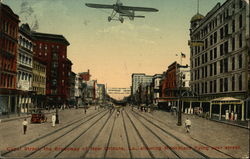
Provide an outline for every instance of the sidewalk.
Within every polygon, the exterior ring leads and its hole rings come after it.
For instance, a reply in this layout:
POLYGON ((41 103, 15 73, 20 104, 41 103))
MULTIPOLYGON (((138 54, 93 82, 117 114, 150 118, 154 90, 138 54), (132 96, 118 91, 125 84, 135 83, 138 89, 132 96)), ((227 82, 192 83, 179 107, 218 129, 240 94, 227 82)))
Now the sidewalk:
MULTIPOLYGON (((21 113, 20 115, 16 114, 12 114, 8 115, 0 116, 0 122, 6 122, 10 121, 17 120, 25 118, 27 118, 31 117, 31 116, 30 112, 29 114, 25 113, 21 113)), ((56 110, 55 109, 53 110, 49 110, 51 111, 45 110, 41 111, 45 114, 48 114, 55 113, 56 110)), ((61 111, 61 109, 58 110, 61 111)))
POLYGON ((209 120, 222 123, 235 126, 247 129, 250 129, 250 121, 246 121, 236 120, 238 121, 233 120, 229 120, 221 119, 221 120, 214 118, 210 119, 209 120))
MULTIPOLYGON (((215 116, 211 118, 208 118, 208 120, 221 123, 230 125, 239 127, 247 129, 250 129, 250 121, 244 120, 246 121, 236 120, 238 121, 232 120, 227 120, 223 119, 219 120, 219 117, 215 117, 215 116)), ((190 116, 194 116, 196 117, 203 118, 199 116, 194 114, 190 114, 182 113, 182 115, 190 116)))

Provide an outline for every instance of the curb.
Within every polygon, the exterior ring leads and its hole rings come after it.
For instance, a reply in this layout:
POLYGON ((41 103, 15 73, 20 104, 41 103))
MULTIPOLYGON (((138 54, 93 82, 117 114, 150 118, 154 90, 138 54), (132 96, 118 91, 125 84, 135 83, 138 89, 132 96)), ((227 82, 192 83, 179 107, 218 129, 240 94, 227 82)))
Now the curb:
MULTIPOLYGON (((250 129, 250 127, 245 126, 237 124, 230 123, 228 122, 220 121, 212 119, 208 119, 208 120, 221 123, 229 125, 236 126, 241 128, 250 129)), ((249 121, 248 122, 249 124, 249 121)))
MULTIPOLYGON (((28 116, 27 114, 25 115, 15 117, 11 117, 7 118, 9 117, 1 119, 0 118, 0 123, 9 122, 10 121, 22 119, 26 118, 30 118, 31 117, 30 113, 28 116)), ((47 113, 43 113, 46 114, 50 114, 55 112, 45 112, 47 113)))
MULTIPOLYGON (((250 129, 250 127, 245 126, 237 124, 227 122, 223 121, 221 121, 213 119, 208 118, 207 120, 208 120, 220 123, 229 125, 234 126, 235 126, 246 129, 250 129)), ((192 114, 184 114, 190 116, 195 116, 192 114)), ((250 122, 249 120, 248 123, 250 122)), ((198 117, 199 117, 199 116, 198 115, 198 117)), ((204 119, 205 119, 205 118, 204 117, 204 119)))

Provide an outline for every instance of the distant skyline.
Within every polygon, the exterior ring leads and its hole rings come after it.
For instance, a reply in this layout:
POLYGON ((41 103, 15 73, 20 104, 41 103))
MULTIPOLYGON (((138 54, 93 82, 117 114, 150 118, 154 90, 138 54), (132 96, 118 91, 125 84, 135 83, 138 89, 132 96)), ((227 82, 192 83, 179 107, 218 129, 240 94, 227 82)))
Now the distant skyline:
MULTIPOLYGON (((99 83, 106 84, 110 87, 129 88, 131 85, 131 77, 132 73, 144 73, 149 75, 160 74, 165 71, 170 64, 175 61, 180 62, 180 58, 175 55, 184 52, 187 58, 183 59, 183 64, 189 64, 189 56, 190 52, 188 44, 189 34, 190 20, 197 12, 197 0, 122 0, 123 5, 150 7, 160 9, 157 13, 136 12, 135 15, 146 15, 145 19, 138 18, 133 21, 126 19, 123 24, 117 21, 108 22, 107 17, 111 14, 112 10, 100 10, 86 7, 85 3, 115 4, 116 0, 42 0, 6 0, 2 3, 9 5, 14 12, 19 15, 22 23, 28 22, 32 28, 39 32, 57 34, 63 35, 70 43, 67 51, 68 57, 73 62, 73 70, 75 73, 87 71, 89 69, 93 79, 97 79, 99 83)), ((226 0, 200 0, 199 4, 199 12, 205 16, 219 1, 222 5, 226 0)))

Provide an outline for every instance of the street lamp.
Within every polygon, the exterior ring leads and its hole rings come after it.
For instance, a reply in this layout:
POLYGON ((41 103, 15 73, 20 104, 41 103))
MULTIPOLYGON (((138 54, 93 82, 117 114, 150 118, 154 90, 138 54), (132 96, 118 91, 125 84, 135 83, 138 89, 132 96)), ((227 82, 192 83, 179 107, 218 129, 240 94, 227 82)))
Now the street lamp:
MULTIPOLYGON (((181 100, 182 94, 181 96, 182 82, 182 74, 183 73, 179 72, 178 78, 179 80, 179 95, 178 110, 178 118, 177 125, 180 126, 182 125, 182 117, 181 110, 182 104, 181 100)), ((179 70, 180 72, 180 66, 178 64, 177 66, 179 70)))
POLYGON ((58 101, 56 104, 56 119, 55 123, 58 124, 59 124, 59 120, 58 107, 58 103, 60 101, 60 97, 58 97, 58 101))

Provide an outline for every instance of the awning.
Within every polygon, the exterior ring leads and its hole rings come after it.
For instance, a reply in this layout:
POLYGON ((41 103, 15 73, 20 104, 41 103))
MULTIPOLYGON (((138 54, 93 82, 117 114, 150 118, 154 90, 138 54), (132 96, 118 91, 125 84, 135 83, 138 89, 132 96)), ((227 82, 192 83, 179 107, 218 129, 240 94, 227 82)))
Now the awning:
POLYGON ((236 98, 230 97, 220 97, 222 98, 218 98, 211 100, 212 105, 213 104, 241 104, 244 102, 241 100, 236 98))

